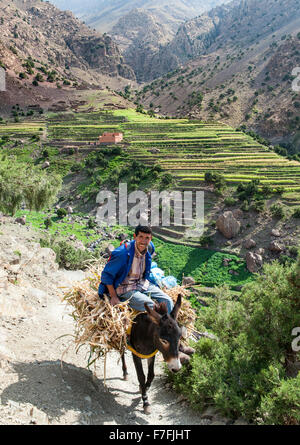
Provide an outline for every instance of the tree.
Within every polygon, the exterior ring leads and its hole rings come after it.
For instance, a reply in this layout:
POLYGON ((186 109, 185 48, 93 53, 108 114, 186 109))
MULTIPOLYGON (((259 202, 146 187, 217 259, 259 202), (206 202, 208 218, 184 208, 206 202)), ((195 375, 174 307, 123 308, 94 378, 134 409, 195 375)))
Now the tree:
POLYGON ((16 211, 20 208, 23 202, 31 210, 39 211, 46 207, 52 205, 56 198, 56 196, 61 187, 62 183, 61 177, 55 174, 49 174, 41 170, 37 167, 29 166, 25 163, 16 163, 11 157, 0 160, 0 211, 9 214, 14 215, 16 211))

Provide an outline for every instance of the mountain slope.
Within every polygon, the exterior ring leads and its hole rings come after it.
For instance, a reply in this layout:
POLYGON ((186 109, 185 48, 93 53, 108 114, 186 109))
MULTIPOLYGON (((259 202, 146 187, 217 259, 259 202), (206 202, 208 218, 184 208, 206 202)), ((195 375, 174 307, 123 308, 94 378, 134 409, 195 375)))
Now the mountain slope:
POLYGON ((198 118, 220 120, 235 126, 243 124, 276 142, 284 140, 293 141, 299 131, 299 94, 292 89, 293 81, 292 73, 294 68, 300 66, 300 42, 299 37, 300 21, 299 2, 295 0, 278 2, 249 0, 236 6, 226 5, 188 23, 181 28, 176 38, 148 63, 148 77, 156 76, 159 71, 168 73, 140 90, 136 98, 148 107, 159 108, 165 114, 180 116, 190 115, 198 118), (209 15, 211 22, 204 21, 209 15))
POLYGON ((179 26, 186 20, 196 16, 220 4, 226 3, 230 0, 177 0, 170 5, 168 1, 146 0, 140 1, 132 0, 118 1, 120 0, 101 1, 95 2, 91 0, 83 5, 75 1, 54 0, 54 3, 63 8, 70 8, 77 16, 86 21, 89 25, 103 31, 108 31, 120 48, 125 60, 134 70, 138 80, 143 81, 148 78, 144 76, 144 70, 155 54, 159 52, 160 48, 168 44, 176 34, 179 26))
POLYGON ((156 15, 159 23, 170 26, 175 32, 180 24, 187 19, 197 16, 203 12, 212 8, 219 4, 224 3, 229 0, 173 0, 171 7, 169 0, 86 0, 84 3, 79 0, 52 0, 52 3, 62 9, 69 9, 77 16, 84 20, 88 24, 94 27, 101 32, 109 32, 118 20, 134 9, 141 8, 145 11, 148 11, 156 15))
POLYGON ((144 67, 144 81, 151 80, 197 57, 214 52, 221 48, 226 51, 246 48, 250 45, 259 43, 277 33, 290 25, 291 29, 287 29, 288 32, 299 31, 300 26, 300 4, 299 0, 235 0, 228 4, 222 5, 187 22, 180 26, 176 35, 171 42, 160 49, 144 67))
POLYGON ((122 77, 133 80, 135 76, 131 68, 124 63, 118 48, 109 36, 104 36, 93 31, 74 17, 72 13, 58 10, 55 6, 35 0, 30 0, 29 2, 0 0, 0 58, 1 66, 6 69, 8 92, 1 95, 1 101, 8 104, 15 94, 14 90, 18 89, 18 95, 34 99, 38 95, 56 94, 57 84, 61 87, 67 88, 75 84, 96 85, 97 87, 109 84, 109 78, 122 77), (31 84, 36 81, 34 86, 31 84))

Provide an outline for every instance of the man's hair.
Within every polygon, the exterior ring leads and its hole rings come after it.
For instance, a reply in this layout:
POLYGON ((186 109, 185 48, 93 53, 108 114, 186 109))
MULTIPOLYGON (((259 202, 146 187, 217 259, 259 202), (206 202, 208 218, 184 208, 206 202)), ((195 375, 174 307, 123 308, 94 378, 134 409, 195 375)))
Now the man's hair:
POLYGON ((138 236, 139 232, 141 232, 145 233, 150 234, 152 235, 152 231, 150 227, 148 226, 144 226, 138 225, 135 229, 135 235, 138 236))

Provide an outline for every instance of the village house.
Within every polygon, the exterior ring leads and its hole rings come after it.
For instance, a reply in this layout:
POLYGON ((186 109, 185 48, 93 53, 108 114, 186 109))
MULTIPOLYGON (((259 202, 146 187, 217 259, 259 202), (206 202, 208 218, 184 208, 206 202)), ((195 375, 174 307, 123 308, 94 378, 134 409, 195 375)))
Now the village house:
POLYGON ((99 143, 102 144, 117 144, 123 141, 123 133, 119 132, 118 133, 114 133, 104 132, 102 136, 99 136, 99 143))

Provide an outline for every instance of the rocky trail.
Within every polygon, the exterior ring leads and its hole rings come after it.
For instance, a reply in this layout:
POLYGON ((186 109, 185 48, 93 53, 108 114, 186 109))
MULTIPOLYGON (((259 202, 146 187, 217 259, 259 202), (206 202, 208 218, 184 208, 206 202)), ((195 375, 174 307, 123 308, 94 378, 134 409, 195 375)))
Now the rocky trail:
POLYGON ((106 386, 104 382, 104 359, 98 360, 95 373, 93 364, 90 371, 86 368, 89 352, 88 348, 81 348, 76 355, 72 335, 74 331, 73 320, 69 315, 71 311, 61 300, 64 288, 85 277, 84 272, 59 270, 52 250, 39 247, 37 234, 28 227, 15 223, 9 218, 2 218, 0 229, 0 425, 42 424, 137 425, 162 425, 223 424, 227 421, 212 415, 204 416, 192 410, 182 396, 175 393, 166 382, 163 370, 161 357, 157 357, 156 368, 156 377, 149 392, 149 399, 152 404, 152 414, 144 415, 135 370, 130 354, 126 353, 129 376, 128 381, 123 381, 121 365, 118 352, 107 355, 106 372, 106 386))

